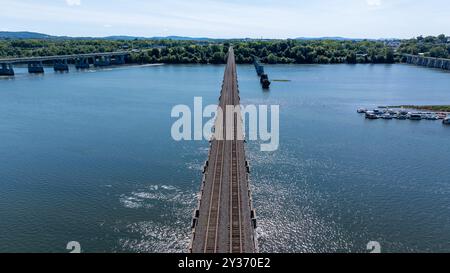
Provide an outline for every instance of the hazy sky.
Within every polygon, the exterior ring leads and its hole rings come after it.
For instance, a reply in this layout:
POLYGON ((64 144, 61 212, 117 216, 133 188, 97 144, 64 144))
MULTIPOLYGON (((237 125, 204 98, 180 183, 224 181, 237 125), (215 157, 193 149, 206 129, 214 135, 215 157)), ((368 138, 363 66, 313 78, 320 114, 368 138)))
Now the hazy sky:
POLYGON ((229 38, 237 37, 266 38, 280 38, 342 36, 354 38, 408 38, 420 35, 436 35, 442 33, 450 34, 450 0, 267 0, 94 0, 0 0, 0 31, 35 31, 54 35, 87 36, 127 35, 140 36, 159 36, 176 35, 183 36, 229 38))

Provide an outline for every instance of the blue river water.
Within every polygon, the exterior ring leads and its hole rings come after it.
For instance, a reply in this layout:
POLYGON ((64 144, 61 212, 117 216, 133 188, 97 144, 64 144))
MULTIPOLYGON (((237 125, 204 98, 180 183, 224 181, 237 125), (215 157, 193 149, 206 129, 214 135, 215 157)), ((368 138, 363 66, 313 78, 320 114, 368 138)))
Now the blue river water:
MULTIPOLYGON (((69 241, 79 241, 84 252, 186 252, 189 244, 191 215, 196 203, 201 180, 201 167, 207 156, 208 146, 206 141, 174 141, 169 133, 174 120, 170 115, 173 106, 180 104, 193 105, 194 96, 202 97, 205 105, 217 103, 224 67, 209 65, 149 65, 121 67, 59 74, 48 68, 45 75, 28 75, 25 68, 16 68, 16 78, 0 79, 0 252, 67 252, 66 246, 69 241)), ((283 65, 265 66, 270 78, 290 81, 273 82, 270 91, 264 93, 252 65, 238 66, 242 104, 280 105, 280 149, 274 152, 260 152, 259 142, 248 142, 247 154, 252 170, 250 177, 258 220, 258 244, 261 252, 367 252, 366 246, 369 241, 379 241, 383 252, 450 252, 450 126, 444 126, 440 121, 366 120, 355 111, 359 107, 405 104, 450 104, 450 74, 442 71, 405 65, 283 65)))

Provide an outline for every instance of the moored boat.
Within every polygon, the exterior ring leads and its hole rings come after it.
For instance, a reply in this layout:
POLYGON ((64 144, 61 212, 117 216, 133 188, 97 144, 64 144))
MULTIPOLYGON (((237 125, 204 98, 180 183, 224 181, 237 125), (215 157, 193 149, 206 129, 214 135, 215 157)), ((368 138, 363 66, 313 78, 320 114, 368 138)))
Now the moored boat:
POLYGON ((410 114, 409 119, 412 120, 422 120, 422 114, 416 113, 412 113, 414 114, 410 114))
POLYGON ((438 120, 439 119, 437 115, 431 114, 429 115, 427 115, 426 118, 428 120, 438 120))
POLYGON ((402 110, 398 113, 400 113, 400 115, 405 115, 406 116, 410 113, 408 111, 402 110))
POLYGON ((377 119, 380 117, 377 115, 372 111, 367 111, 365 115, 365 118, 368 119, 377 119))
POLYGON ((445 113, 438 113, 437 115, 438 119, 442 119, 442 120, 446 118, 447 116, 447 114, 445 113))

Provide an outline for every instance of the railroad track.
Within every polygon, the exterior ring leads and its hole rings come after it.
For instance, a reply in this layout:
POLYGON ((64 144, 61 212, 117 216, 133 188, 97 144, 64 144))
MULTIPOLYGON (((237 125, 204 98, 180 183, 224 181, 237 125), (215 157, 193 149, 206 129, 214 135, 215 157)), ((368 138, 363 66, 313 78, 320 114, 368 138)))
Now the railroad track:
POLYGON ((214 169, 214 180, 212 187, 213 187, 211 196, 209 212, 208 221, 207 232, 207 236, 205 241, 204 252, 207 253, 216 253, 218 244, 217 241, 218 237, 219 215, 220 211, 221 189, 223 177, 223 162, 225 150, 225 146, 223 141, 217 141, 218 148, 217 148, 215 164, 214 169))
POLYGON ((190 252, 199 253, 243 253, 254 252, 256 247, 253 234, 251 203, 251 199, 249 195, 248 190, 244 145, 242 138, 242 118, 240 114, 235 116, 227 123, 227 106, 236 106, 240 105, 239 93, 237 81, 237 75, 234 52, 231 47, 224 76, 219 104, 223 111, 223 120, 216 119, 214 137, 211 143, 211 152, 205 168, 205 184, 199 204, 199 208, 196 212, 193 233, 193 240, 190 252), (227 129, 233 127, 233 140, 226 140, 227 129))
MULTIPOLYGON (((238 119, 237 115, 234 115, 233 120, 234 124, 233 125, 234 130, 233 141, 231 141, 231 173, 230 177, 231 179, 230 188, 231 186, 230 195, 230 253, 242 253, 243 249, 242 232, 243 234, 242 225, 241 211, 240 182, 239 147, 238 134, 238 119)), ((237 86, 233 84, 232 89, 232 98, 231 105, 239 105, 239 101, 236 97, 237 91, 237 86)), ((233 63, 232 77, 234 78, 236 75, 236 71, 233 70, 235 66, 233 63)))
MULTIPOLYGON (((223 178, 224 157, 226 152, 226 142, 223 140, 218 140, 216 138, 213 145, 217 145, 213 175, 212 192, 210 202, 206 235, 204 250, 205 253, 214 253, 218 252, 218 237, 221 202, 221 194, 223 178)), ((230 96, 229 92, 224 92, 231 84, 229 75, 230 71, 229 67, 227 67, 227 71, 225 72, 222 89, 220 106, 225 109, 230 96)), ((220 130, 215 133, 220 133, 224 137, 225 130, 220 130)))

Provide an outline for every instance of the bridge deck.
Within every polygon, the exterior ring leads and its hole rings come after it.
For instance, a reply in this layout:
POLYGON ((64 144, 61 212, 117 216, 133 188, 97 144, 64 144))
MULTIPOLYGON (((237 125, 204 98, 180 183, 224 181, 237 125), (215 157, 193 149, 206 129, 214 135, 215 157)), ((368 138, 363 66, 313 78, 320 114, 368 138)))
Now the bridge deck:
POLYGON ((34 57, 12 58, 6 58, 0 59, 0 63, 19 63, 36 62, 43 61, 62 60, 66 59, 89 58, 98 57, 109 56, 113 56, 128 55, 132 52, 128 51, 119 51, 117 52, 112 52, 94 53, 80 54, 66 55, 44 56, 34 57))
POLYGON ((242 135, 242 118, 239 111, 233 118, 233 124, 226 122, 226 105, 240 105, 235 58, 233 48, 229 50, 228 59, 225 71, 220 101, 220 107, 224 110, 223 130, 220 130, 220 120, 216 120, 215 138, 211 142, 211 147, 207 166, 205 170, 205 180, 203 185, 197 222, 195 226, 191 249, 192 253, 254 253, 256 249, 252 219, 252 207, 247 175, 247 167, 245 157, 244 143, 242 135), (226 128, 232 126, 235 140, 216 140, 225 138, 226 128))

